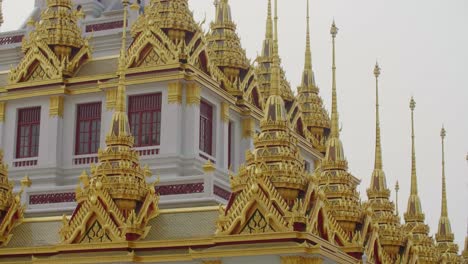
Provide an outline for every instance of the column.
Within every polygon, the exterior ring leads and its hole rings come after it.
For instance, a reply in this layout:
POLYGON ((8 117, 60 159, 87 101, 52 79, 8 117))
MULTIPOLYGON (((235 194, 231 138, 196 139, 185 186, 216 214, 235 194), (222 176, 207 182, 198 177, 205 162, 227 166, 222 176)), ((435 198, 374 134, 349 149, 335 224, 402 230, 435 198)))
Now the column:
POLYGON ((163 92, 161 116, 161 146, 160 153, 170 155, 180 155, 182 147, 183 119, 182 93, 183 89, 183 84, 179 81, 168 84, 167 94, 163 92))
POLYGON ((255 124, 254 119, 250 116, 248 116, 243 119, 242 120, 242 137, 240 145, 240 152, 239 150, 240 157, 240 161, 243 162, 245 161, 245 153, 248 149, 252 149, 253 147, 253 141, 252 139, 255 132, 255 124))
POLYGON ((220 111, 220 121, 218 127, 220 132, 218 133, 220 140, 218 140, 216 145, 217 147, 217 158, 218 168, 228 169, 229 160, 228 162, 229 155, 228 150, 229 152, 229 133, 230 111, 230 106, 228 102, 221 102, 220 111))
POLYGON ((43 164, 52 167, 59 167, 62 165, 63 129, 63 118, 64 100, 64 96, 51 96, 49 99, 49 103, 48 120, 44 118, 46 111, 42 111, 41 118, 40 138, 45 138, 41 135, 44 135, 46 140, 40 140, 39 152, 39 164, 43 164), (44 120, 45 122, 41 121, 44 120))
POLYGON ((199 133, 200 103, 200 99, 201 87, 196 83, 186 83, 186 104, 184 112, 184 124, 183 128, 184 133, 183 152, 187 158, 193 158, 198 157, 199 149, 199 133))

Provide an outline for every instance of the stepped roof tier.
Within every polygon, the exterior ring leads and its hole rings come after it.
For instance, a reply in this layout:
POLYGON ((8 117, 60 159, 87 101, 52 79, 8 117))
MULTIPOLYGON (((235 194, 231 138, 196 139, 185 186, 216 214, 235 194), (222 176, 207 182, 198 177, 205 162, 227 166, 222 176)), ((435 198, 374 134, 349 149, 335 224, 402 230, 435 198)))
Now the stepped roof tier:
POLYGON ((310 37, 309 6, 309 0, 307 3, 307 27, 306 38, 305 61, 301 84, 297 89, 298 93, 297 98, 302 115, 302 117, 307 138, 312 141, 315 148, 320 149, 323 153, 325 150, 325 142, 330 129, 330 118, 325 108, 324 108, 322 99, 319 95, 319 89, 315 81, 315 77, 312 65, 312 57, 310 37))
POLYGON ((348 164, 344 154, 343 145, 340 139, 338 126, 339 120, 337 103, 336 78, 335 53, 335 40, 338 30, 333 21, 331 32, 333 44, 333 60, 332 71, 333 75, 332 86, 332 102, 331 125, 331 131, 326 143, 326 153, 324 158, 321 163, 321 166, 317 172, 321 190, 323 190, 330 204, 330 208, 336 220, 343 228, 347 232, 351 234, 356 230, 356 226, 361 222, 362 216, 362 209, 359 200, 359 195, 357 192, 357 186, 360 181, 348 172, 348 164))

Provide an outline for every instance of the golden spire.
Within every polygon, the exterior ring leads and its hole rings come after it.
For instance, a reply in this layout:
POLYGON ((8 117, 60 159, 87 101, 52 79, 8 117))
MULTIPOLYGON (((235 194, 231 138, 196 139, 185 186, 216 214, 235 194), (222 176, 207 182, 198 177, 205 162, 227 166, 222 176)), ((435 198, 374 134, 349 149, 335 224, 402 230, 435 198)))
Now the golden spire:
POLYGON ((338 32, 338 28, 336 26, 334 21, 333 20, 332 26, 330 32, 332 36, 332 46, 333 44, 332 51, 332 103, 331 124, 331 133, 330 137, 333 137, 338 138, 339 136, 339 129, 338 125, 339 121, 339 117, 337 103, 336 79, 336 74, 335 53, 335 39, 338 32))
POLYGON ((280 65, 280 63, 278 47, 278 27, 277 20, 278 22, 277 9, 278 9, 277 4, 277 0, 275 0, 275 20, 274 33, 275 39, 274 37, 273 52, 273 59, 271 83, 271 95, 281 96, 280 95, 280 81, 281 75, 279 63, 280 65))
POLYGON ((418 195, 417 181, 416 166, 415 139, 414 128, 414 110, 416 106, 416 103, 412 97, 410 101, 411 117, 411 136, 412 144, 411 167, 411 187, 410 196, 408 202, 407 212, 405 214, 405 220, 408 224, 408 222, 416 222, 423 223, 425 218, 424 214, 422 211, 420 199, 418 195))
POLYGON ((311 88, 315 91, 318 92, 318 90, 316 86, 315 81, 314 73, 312 67, 312 55, 311 51, 310 30, 310 26, 309 5, 309 0, 307 0, 307 10, 306 23, 307 21, 306 30, 306 44, 305 57, 305 61, 302 80, 302 86, 305 88, 311 88))
POLYGON ((273 39, 273 26, 272 13, 272 9, 271 0, 268 0, 268 6, 266 24, 266 31, 265 38, 268 39, 273 39))
POLYGON ((450 221, 448 216, 447 201, 446 186, 445 163, 445 144, 446 131, 444 127, 442 127, 440 135, 441 136, 442 154, 442 191, 441 212, 441 216, 439 220, 438 229, 436 236, 437 245, 439 250, 446 258, 453 259, 457 257, 458 250, 458 246, 454 243, 454 235, 451 229, 450 221))
POLYGON ((374 74, 376 78, 376 133, 375 154, 375 160, 374 169, 377 170, 382 170, 382 159, 381 140, 380 128, 379 107, 379 95, 378 82, 378 78, 380 75, 380 68, 377 62, 374 69, 374 74))
POLYGON ((399 215, 399 210, 398 197, 398 193, 400 188, 399 183, 397 180, 395 185, 396 201, 396 215, 399 215))

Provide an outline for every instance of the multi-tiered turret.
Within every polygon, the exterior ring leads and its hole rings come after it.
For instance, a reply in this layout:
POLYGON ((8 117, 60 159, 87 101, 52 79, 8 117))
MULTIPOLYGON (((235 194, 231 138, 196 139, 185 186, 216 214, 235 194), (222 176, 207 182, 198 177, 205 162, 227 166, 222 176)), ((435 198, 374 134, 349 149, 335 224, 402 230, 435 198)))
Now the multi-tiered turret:
POLYGON ((408 201, 407 210, 404 216, 406 223, 404 227, 406 232, 411 233, 410 238, 413 243, 415 249, 413 252, 417 255, 421 263, 435 263, 438 261, 439 257, 438 253, 434 245, 434 241, 429 235, 429 226, 424 223, 425 217, 421 206, 421 202, 418 194, 418 190, 416 170, 415 138, 414 131, 414 111, 416 104, 412 97, 410 102, 411 116, 411 127, 412 151, 411 174, 411 192, 408 201))
POLYGON ((454 235, 451 229, 450 218, 449 220, 448 213, 447 197, 446 188, 445 161, 445 142, 446 132, 445 128, 442 127, 440 137, 441 135, 442 143, 442 192, 441 211, 441 215, 439 221, 438 227, 438 231, 436 234, 437 247, 442 256, 443 261, 446 263, 456 263, 459 261, 458 250, 458 246, 454 242, 454 235))
POLYGON ((333 61, 332 70, 333 74, 332 85, 332 96, 331 131, 328 139, 326 143, 326 153, 321 165, 318 177, 319 177, 320 187, 324 192, 330 203, 330 210, 337 221, 348 234, 355 233, 357 224, 361 222, 362 212, 359 200, 359 195, 356 189, 360 181, 348 172, 348 164, 343 151, 343 145, 340 139, 338 125, 339 121, 337 104, 336 77, 335 52, 335 40, 338 30, 333 21, 331 29, 333 48, 333 61))
POLYGON ((12 69, 10 76, 10 83, 14 83, 31 80, 35 81, 39 80, 56 79, 73 76, 76 71, 85 61, 91 57, 91 50, 86 39, 83 38, 81 31, 77 23, 77 13, 73 9, 73 4, 71 0, 47 0, 47 8, 42 11, 40 21, 34 24, 34 28, 29 35, 25 37, 22 48, 25 56, 16 69, 12 69))
POLYGON ((314 72, 312 66, 312 58, 310 36, 309 7, 309 1, 307 1, 307 25, 306 40, 305 61, 301 84, 298 88, 298 93, 297 100, 299 103, 305 128, 307 128, 307 138, 311 139, 314 144, 314 147, 323 152, 325 151, 325 141, 330 129, 330 120, 327 112, 323 106, 322 98, 319 95, 319 87, 316 85, 314 72))
POLYGON ((396 259, 400 250, 404 243, 404 234, 400 224, 400 220, 398 216, 395 212, 395 205, 389 200, 390 196, 390 191, 387 186, 386 177, 383 168, 383 164, 381 144, 380 119, 379 110, 379 91, 378 80, 381 70, 377 63, 374 69, 374 73, 376 80, 376 133, 374 169, 371 178, 371 184, 367 191, 368 200, 367 204, 373 209, 373 220, 380 226, 379 230, 380 242, 388 254, 394 259, 396 259))
POLYGON ((233 21, 231 15, 231 9, 227 0, 216 0, 215 3, 216 8, 215 21, 211 23, 211 29, 207 37, 207 46, 209 50, 210 62, 221 70, 229 81, 229 83, 222 83, 231 94, 242 96, 242 91, 236 89, 238 85, 250 67, 250 63, 246 56, 246 52, 241 46, 240 39, 236 32, 236 25, 233 21))
POLYGON ((106 138, 106 148, 98 152, 99 164, 91 166, 91 176, 84 173, 79 177, 82 185, 77 187, 76 198, 78 206, 70 220, 64 219, 64 226, 61 231, 62 240, 67 243, 92 243, 96 241, 106 241, 135 240, 143 238, 149 230, 147 223, 158 214, 158 205, 159 197, 155 192, 155 185, 146 183, 146 177, 152 176, 148 168, 142 168, 139 161, 139 154, 133 148, 134 138, 131 134, 125 104, 126 98, 125 69, 126 53, 126 25, 128 0, 124 0, 124 26, 121 51, 119 60, 118 73, 119 78, 118 83, 115 110, 112 117, 111 126, 106 138), (85 222, 89 219, 95 219, 94 222, 85 222), (85 231, 77 234, 76 229, 85 231), (89 230, 95 230, 89 234, 89 230), (98 238, 97 233, 101 234, 98 238))
MULTIPOLYGON (((271 0, 268 0, 268 6, 266 26, 266 32, 261 55, 257 57, 258 66, 256 72, 257 79, 259 83, 260 91, 263 95, 263 98, 268 98, 269 96, 271 80, 272 80, 272 66, 274 57, 273 54, 274 45, 278 40, 277 32, 273 33, 273 26, 272 11, 271 0)), ((286 101, 293 101, 294 97, 288 83, 284 78, 284 71, 283 73, 280 66, 280 80, 279 95, 286 101)), ((275 4, 275 27, 276 27, 278 18, 277 11, 277 4, 275 4)), ((279 59, 280 63, 282 61, 279 59)))

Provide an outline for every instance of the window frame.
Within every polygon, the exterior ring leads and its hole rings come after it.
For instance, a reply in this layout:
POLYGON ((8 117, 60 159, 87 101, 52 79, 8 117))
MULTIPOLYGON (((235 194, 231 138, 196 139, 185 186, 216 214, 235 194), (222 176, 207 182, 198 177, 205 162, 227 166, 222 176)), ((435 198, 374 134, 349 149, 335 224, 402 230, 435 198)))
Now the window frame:
POLYGON ((162 119, 162 92, 155 92, 157 93, 141 94, 132 95, 128 97, 128 113, 130 129, 135 139, 134 147, 144 147, 159 146, 161 145, 162 119), (148 137, 148 143, 142 143, 144 136, 148 137), (147 126, 149 133, 143 134, 145 125, 147 126), (151 99, 147 98, 153 96, 154 96, 154 104, 151 106, 151 99), (134 105, 139 103, 144 105, 137 106, 141 108, 137 108, 134 105), (138 124, 136 127, 134 118, 137 119, 138 124), (146 122, 143 122, 143 117, 150 121, 146 122), (143 102, 137 102, 140 98, 143 102), (135 134, 135 126, 138 130, 135 134), (145 103, 144 99, 149 99, 145 103), (144 114, 149 114, 149 119, 148 117, 144 114))
POLYGON ((88 103, 78 104, 76 110, 76 124, 75 147, 75 155, 88 155, 95 154, 98 152, 100 145, 101 130, 102 114, 102 102, 90 102, 88 103), (96 115, 88 117, 80 117, 80 113, 81 107, 92 107, 92 106, 96 107, 97 113, 96 115), (86 134, 88 135, 87 142, 86 141, 87 147, 87 151, 81 151, 80 147, 82 143, 81 140, 81 134, 86 134), (89 123, 87 131, 81 133, 81 122, 85 122, 89 123), (93 121, 98 121, 98 127, 93 131, 93 121), (92 141, 92 136, 96 133, 96 140, 92 141), (94 143, 98 146, 95 146, 95 151, 92 151, 93 143, 94 143))
POLYGON ((199 150, 211 156, 214 154, 213 148, 214 144, 213 145, 214 127, 214 106, 207 101, 202 99, 200 102, 199 128, 199 150), (208 124, 208 129, 203 129, 207 126, 208 124), (204 109, 209 110, 204 112, 204 109))
POLYGON ((16 147, 16 151, 15 155, 16 159, 22 159, 38 157, 39 153, 40 137, 41 109, 41 106, 37 106, 35 107, 31 107, 18 109, 17 114, 16 147), (29 119, 33 119, 32 115, 36 115, 37 119, 32 120, 24 121, 26 118, 22 115, 26 115, 26 111, 31 111, 29 119), (27 128, 28 134, 25 136, 22 135, 22 128, 27 128), (35 125, 37 128, 37 135, 33 135, 33 128, 35 125), (23 154, 22 149, 26 148, 28 153, 23 154), (25 141, 22 141, 22 138, 27 138, 27 146, 25 141), (35 144, 33 138, 36 137, 35 144), (36 110, 38 112, 32 112, 36 110), (35 151, 32 150, 35 149, 35 151))

